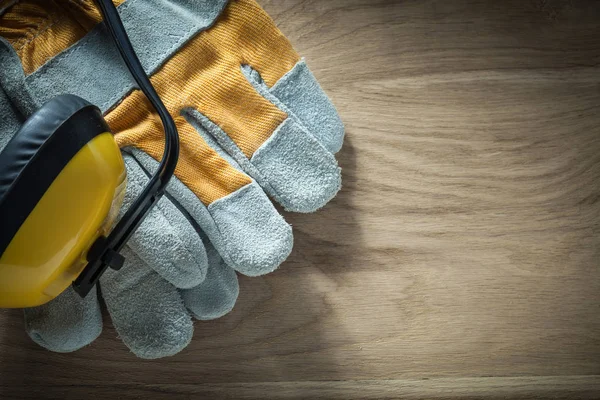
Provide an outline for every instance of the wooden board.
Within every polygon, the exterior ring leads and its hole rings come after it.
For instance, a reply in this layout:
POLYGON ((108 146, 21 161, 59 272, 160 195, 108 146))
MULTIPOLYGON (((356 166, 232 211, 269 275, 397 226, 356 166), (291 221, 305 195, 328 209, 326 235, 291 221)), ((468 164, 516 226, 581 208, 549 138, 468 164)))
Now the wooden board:
POLYGON ((242 278, 240 301, 231 315, 217 321, 197 324, 194 342, 180 355, 157 361, 140 361, 127 351, 107 319, 104 333, 94 344, 73 354, 53 354, 39 348, 25 335, 20 311, 0 311, 0 397, 5 398, 378 398, 600 398, 600 23, 600 3, 592 1, 512 1, 275 0, 260 1, 305 58, 340 111, 347 128, 347 138, 339 157, 345 184, 338 197, 317 214, 285 216, 295 229, 295 251, 280 270, 264 278, 242 278))

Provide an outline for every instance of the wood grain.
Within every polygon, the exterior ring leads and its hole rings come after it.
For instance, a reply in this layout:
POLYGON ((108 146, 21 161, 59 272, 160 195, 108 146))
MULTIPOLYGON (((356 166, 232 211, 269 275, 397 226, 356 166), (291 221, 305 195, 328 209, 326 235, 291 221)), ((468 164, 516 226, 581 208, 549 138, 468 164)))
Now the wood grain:
POLYGON ((289 399, 307 399, 320 398, 346 400, 415 399, 443 400, 450 399, 498 399, 517 398, 521 400, 548 398, 556 400, 565 399, 597 399, 600 388, 600 378, 588 376, 561 376, 555 377, 478 378, 450 378, 407 380, 312 381, 280 382, 257 382, 222 384, 154 384, 140 385, 121 383, 100 386, 70 385, 54 385, 49 389, 41 386, 16 388, 12 393, 18 396, 52 399, 77 398, 152 398, 185 399, 195 398, 260 399, 268 398, 289 399))
POLYGON ((347 138, 339 157, 345 185, 338 197, 317 214, 285 216, 295 229, 295 252, 279 271, 264 278, 242 278, 240 301, 231 315, 217 321, 197 324, 194 342, 178 356, 158 361, 139 361, 124 348, 107 318, 105 332, 94 344, 73 354, 52 354, 37 347, 25 336, 20 311, 0 311, 0 397, 5 398, 378 398, 600 398, 600 3, 592 1, 392 0, 276 0, 260 1, 308 62, 339 110, 347 128, 347 138))

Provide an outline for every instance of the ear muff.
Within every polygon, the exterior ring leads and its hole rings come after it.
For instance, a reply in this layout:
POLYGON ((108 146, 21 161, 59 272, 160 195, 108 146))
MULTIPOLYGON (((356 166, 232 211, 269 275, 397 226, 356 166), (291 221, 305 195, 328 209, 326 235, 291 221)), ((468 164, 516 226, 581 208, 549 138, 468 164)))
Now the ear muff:
POLYGON ((124 193, 126 179, 125 166, 119 149, 99 109, 81 98, 71 95, 63 95, 52 99, 30 117, 7 145, 0 155, 0 307, 26 307, 42 304, 57 296, 73 282, 86 264, 87 251, 99 236, 107 234, 119 210, 124 193))

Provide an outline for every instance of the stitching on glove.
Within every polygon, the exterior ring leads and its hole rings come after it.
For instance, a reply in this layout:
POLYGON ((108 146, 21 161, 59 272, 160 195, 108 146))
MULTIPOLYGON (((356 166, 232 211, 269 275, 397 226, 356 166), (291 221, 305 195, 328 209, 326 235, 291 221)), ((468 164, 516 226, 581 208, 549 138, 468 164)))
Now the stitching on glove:
MULTIPOLYGON (((150 64, 151 69, 147 73, 151 75, 169 60, 168 55, 173 55, 176 49, 180 47, 188 40, 204 31, 209 29, 218 21, 219 17, 225 8, 228 2, 224 2, 221 8, 215 16, 213 20, 209 25, 205 26, 201 24, 196 24, 179 36, 179 40, 168 49, 152 60, 147 60, 147 64, 150 64), (195 30, 197 33, 192 34, 195 30)), ((115 95, 101 105, 101 109, 106 110, 110 107, 113 107, 119 100, 127 96, 127 93, 123 95, 115 95)), ((129 6, 135 0, 129 0, 122 5, 121 7, 129 6)))
MULTIPOLYGON (((200 25, 194 25, 193 27, 180 36, 177 42, 167 50, 156 57, 148 61, 151 67, 149 74, 151 75, 165 63, 168 61, 167 55, 171 54, 172 56, 174 50, 182 45, 183 42, 185 42, 187 37, 189 37, 190 33, 198 29, 200 25), (163 61, 159 63, 160 59, 163 61)), ((127 93, 123 94, 124 95, 118 94, 114 95, 108 100, 104 102, 101 106, 101 110, 108 110, 108 108, 113 106, 121 99, 127 96, 127 93)))
MULTIPOLYGON (((193 108, 187 108, 186 113, 194 116, 209 133, 214 137, 217 142, 240 166, 245 172, 258 182, 260 186, 274 192, 275 190, 266 179, 264 179, 258 170, 233 141, 220 127, 199 111, 193 108)), ((278 128, 273 132, 272 137, 276 133, 278 128)), ((269 140, 267 138, 266 144, 269 140)), ((282 124, 285 123, 286 119, 282 124)))

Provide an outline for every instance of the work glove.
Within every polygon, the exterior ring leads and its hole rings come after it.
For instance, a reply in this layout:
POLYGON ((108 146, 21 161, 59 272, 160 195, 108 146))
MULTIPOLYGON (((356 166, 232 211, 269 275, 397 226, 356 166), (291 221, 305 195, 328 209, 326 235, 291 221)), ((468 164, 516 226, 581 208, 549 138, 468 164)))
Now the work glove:
MULTIPOLYGON (((175 354, 187 345, 192 338, 193 326, 190 313, 198 319, 207 320, 220 317, 232 309, 239 291, 237 278, 233 270, 226 266, 218 254, 203 235, 198 235, 191 224, 181 216, 177 208, 164 196, 151 211, 122 253, 125 257, 125 264, 119 271, 107 270, 101 281, 101 290, 114 326, 124 342, 137 356, 145 358, 156 358, 175 354), (161 254, 152 247, 168 250, 168 254, 161 254), (178 221, 178 226, 173 226, 167 221, 178 221), (205 252, 203 241, 207 244, 205 252)), ((76 350, 92 342, 102 332, 102 318, 98 296, 95 289, 83 299, 70 288, 43 306, 25 309, 26 331, 35 342, 52 351, 67 352, 76 350)), ((20 127, 25 118, 13 105, 0 86, 0 152, 20 127)), ((130 181, 128 185, 121 214, 127 209, 148 179, 137 169, 130 156, 124 155, 130 181)))
MULTIPOLYGON (((336 194, 340 186, 340 172, 333 154, 342 146, 343 128, 335 110, 304 63, 262 9, 251 0, 223 1, 151 1, 129 0, 120 6, 120 14, 141 60, 177 125, 181 140, 180 159, 173 179, 168 186, 168 199, 197 232, 203 230, 228 267, 252 277, 273 271, 289 254, 292 244, 291 229, 269 201, 267 194, 290 211, 311 212, 322 206, 336 194)), ((162 129, 151 107, 132 81, 102 25, 95 26, 98 20, 95 10, 86 2, 54 2, 55 11, 44 14, 61 15, 47 29, 32 36, 31 29, 19 30, 12 27, 6 37, 1 65, 11 65, 0 79, 19 110, 31 110, 58 93, 72 93, 85 98, 103 110, 120 146, 129 154, 128 170, 137 168, 148 175, 154 171, 163 149, 162 129)), ((179 222, 167 214, 165 219, 176 232, 179 222)), ((109 303, 103 279, 101 286, 110 313, 109 303)), ((142 240, 137 255, 145 252, 142 240)), ((11 21, 20 20, 13 14, 11 21)))

